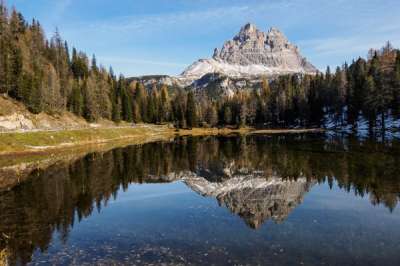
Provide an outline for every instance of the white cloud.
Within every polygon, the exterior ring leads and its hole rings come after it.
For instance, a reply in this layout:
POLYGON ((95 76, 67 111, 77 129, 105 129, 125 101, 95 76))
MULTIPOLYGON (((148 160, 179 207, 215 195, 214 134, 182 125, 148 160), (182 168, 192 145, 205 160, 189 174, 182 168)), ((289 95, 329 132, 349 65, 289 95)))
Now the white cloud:
POLYGON ((118 18, 106 21, 99 21, 89 25, 89 28, 93 30, 109 32, 129 32, 152 31, 165 28, 169 26, 179 25, 182 26, 193 23, 207 23, 207 21, 219 19, 226 17, 234 17, 247 12, 250 10, 248 6, 234 6, 226 8, 211 9, 198 11, 184 12, 152 15, 140 16, 133 16, 118 18))

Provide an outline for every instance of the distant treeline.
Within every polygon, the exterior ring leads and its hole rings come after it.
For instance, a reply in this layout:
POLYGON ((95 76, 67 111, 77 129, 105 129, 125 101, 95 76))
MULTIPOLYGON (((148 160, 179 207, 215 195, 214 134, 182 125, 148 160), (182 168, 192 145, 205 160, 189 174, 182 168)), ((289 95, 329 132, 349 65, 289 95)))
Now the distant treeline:
POLYGON ((0 4, 0 91, 25 104, 32 113, 46 112, 51 113, 69 111, 90 121, 95 121, 102 118, 117 121, 160 123, 172 122, 179 128, 189 128, 199 126, 235 126, 286 127, 299 126, 303 127, 331 125, 339 127, 349 126, 356 130, 360 119, 367 121, 371 129, 378 127, 384 129, 387 118, 397 118, 400 114, 400 51, 392 48, 389 42, 380 50, 370 50, 367 60, 360 58, 349 65, 345 64, 333 72, 328 68, 326 72, 315 75, 292 75, 282 76, 271 81, 264 78, 259 88, 235 91, 228 96, 212 97, 190 90, 166 86, 147 88, 138 81, 129 82, 122 76, 116 77, 112 69, 108 70, 97 64, 95 56, 90 59, 86 54, 73 48, 71 53, 67 42, 62 40, 57 30, 51 39, 47 40, 39 22, 27 23, 21 14, 14 10, 9 12, 4 4, 0 4))

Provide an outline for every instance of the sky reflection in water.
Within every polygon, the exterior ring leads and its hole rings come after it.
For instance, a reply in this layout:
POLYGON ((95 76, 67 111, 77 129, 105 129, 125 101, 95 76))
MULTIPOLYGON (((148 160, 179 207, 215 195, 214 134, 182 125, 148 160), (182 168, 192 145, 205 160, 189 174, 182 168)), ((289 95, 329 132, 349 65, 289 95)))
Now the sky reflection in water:
POLYGON ((37 173, 31 173, 32 178, 9 191, 0 193, 0 232, 8 237, 0 240, 0 250, 7 254, 9 262, 19 264, 31 263, 38 264, 160 264, 260 264, 283 265, 304 264, 377 265, 398 265, 400 261, 400 215, 397 206, 400 189, 398 143, 391 141, 390 145, 366 141, 318 136, 268 136, 183 138, 170 143, 155 143, 118 149, 101 154, 90 154, 69 164, 57 164, 37 173))

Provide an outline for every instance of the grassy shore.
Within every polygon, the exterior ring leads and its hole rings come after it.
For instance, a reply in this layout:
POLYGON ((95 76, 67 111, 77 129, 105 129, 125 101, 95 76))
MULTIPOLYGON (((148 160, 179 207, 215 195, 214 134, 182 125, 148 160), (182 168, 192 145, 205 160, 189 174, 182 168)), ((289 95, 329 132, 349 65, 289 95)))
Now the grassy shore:
POLYGON ((176 130, 167 126, 147 125, 138 125, 134 127, 122 127, 53 131, 44 131, 17 133, 0 133, 0 191, 11 188, 25 180, 34 169, 45 169, 50 166, 56 164, 67 164, 92 152, 101 153, 114 149, 114 148, 163 140, 170 140, 178 136, 201 136, 220 135, 239 134, 243 135, 252 134, 298 133, 313 132, 320 131, 313 129, 285 130, 255 130, 251 128, 230 129, 228 128, 219 129, 213 128, 196 128, 189 130, 176 130))
POLYGON ((134 144, 142 143, 162 139, 167 139, 176 136, 190 136, 215 135, 240 134, 270 134, 318 132, 322 130, 316 129, 285 129, 263 130, 256 130, 252 128, 245 128, 235 129, 225 128, 221 129, 213 128, 196 128, 189 130, 176 130, 164 125, 138 125, 134 127, 96 128, 76 130, 48 131, 27 132, 19 133, 0 133, 0 156, 24 154, 34 154, 52 152, 60 150, 76 149, 93 145, 116 142, 128 142, 134 144))
POLYGON ((77 148, 83 146, 95 145, 112 142, 121 141, 130 141, 134 143, 140 143, 174 136, 174 131, 166 126, 146 125, 139 125, 134 127, 97 128, 84 129, 78 130, 46 131, 29 132, 7 133, 0 134, 0 156, 12 154, 27 154, 40 153, 62 149, 66 149, 77 148))

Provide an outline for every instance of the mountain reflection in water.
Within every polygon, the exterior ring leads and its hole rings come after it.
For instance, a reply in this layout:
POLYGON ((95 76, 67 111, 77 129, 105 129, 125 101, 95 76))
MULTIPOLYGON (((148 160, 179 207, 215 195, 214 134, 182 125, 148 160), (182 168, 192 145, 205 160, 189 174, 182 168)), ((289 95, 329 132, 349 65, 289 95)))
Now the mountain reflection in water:
POLYGON ((307 180, 304 176, 295 180, 286 180, 280 177, 272 176, 264 176, 262 172, 253 172, 245 170, 244 172, 239 172, 232 175, 223 181, 219 181, 214 183, 206 178, 198 175, 192 172, 181 173, 179 176, 192 190, 202 195, 216 198, 220 205, 226 206, 231 212, 239 215, 251 228, 258 229, 267 219, 272 219, 276 222, 283 222, 289 214, 302 200, 305 194, 315 182, 307 180))
POLYGON ((25 264, 30 262, 36 249, 46 251, 53 240, 53 233, 58 232, 63 243, 67 242, 69 234, 77 223, 107 207, 107 203, 113 199, 118 199, 117 191, 125 191, 133 184, 182 182, 193 191, 201 195, 217 199, 218 203, 243 219, 247 225, 254 229, 259 229, 268 219, 278 223, 284 222, 293 210, 302 203, 304 197, 317 184, 327 183, 332 187, 335 182, 342 189, 356 196, 369 196, 371 205, 382 204, 390 211, 394 210, 400 197, 400 178, 399 143, 393 141, 385 144, 348 138, 340 138, 310 135, 267 137, 269 136, 179 138, 172 142, 161 142, 116 149, 108 152, 90 154, 71 163, 59 162, 44 169, 30 172, 27 181, 0 193, 0 250, 10 263, 25 264))

